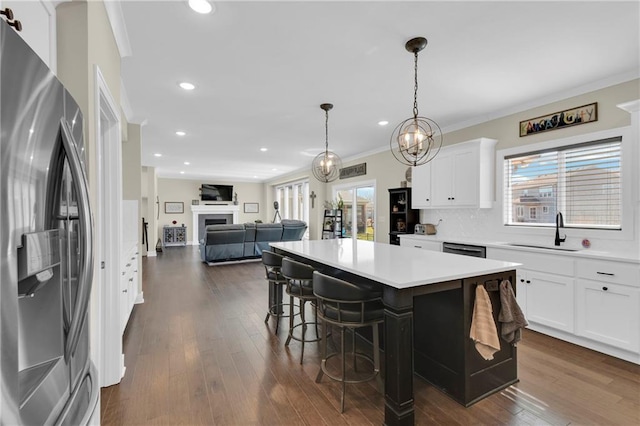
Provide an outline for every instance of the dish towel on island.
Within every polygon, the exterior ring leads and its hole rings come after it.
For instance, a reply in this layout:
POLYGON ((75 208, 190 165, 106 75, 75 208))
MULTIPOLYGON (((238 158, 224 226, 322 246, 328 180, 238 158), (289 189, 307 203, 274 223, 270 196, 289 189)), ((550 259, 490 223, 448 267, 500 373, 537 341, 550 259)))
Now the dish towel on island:
POLYGON ((510 343, 515 344, 521 340, 521 329, 528 325, 528 323, 517 302, 510 281, 504 279, 500 284, 500 290, 501 308, 498 319, 501 324, 501 335, 503 339, 510 343))
POLYGON ((493 316, 492 305, 488 294, 483 285, 476 285, 475 299, 470 332, 470 338, 474 341, 476 349, 485 360, 492 360, 495 352, 500 351, 500 344, 496 326, 493 316))

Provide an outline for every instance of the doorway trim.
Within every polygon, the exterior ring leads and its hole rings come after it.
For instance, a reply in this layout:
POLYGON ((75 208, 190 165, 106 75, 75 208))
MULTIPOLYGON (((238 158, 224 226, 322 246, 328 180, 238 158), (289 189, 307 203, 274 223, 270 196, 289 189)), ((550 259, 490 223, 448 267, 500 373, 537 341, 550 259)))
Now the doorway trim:
POLYGON ((99 358, 99 383, 101 387, 119 383, 124 373, 124 357, 122 349, 122 336, 120 330, 120 250, 122 245, 121 226, 122 174, 121 155, 121 124, 120 111, 98 66, 94 64, 95 86, 94 106, 96 129, 96 148, 95 153, 97 172, 97 207, 94 211, 96 227, 96 264, 98 268, 97 280, 94 287, 94 297, 99 297, 99 333, 97 354, 99 358))

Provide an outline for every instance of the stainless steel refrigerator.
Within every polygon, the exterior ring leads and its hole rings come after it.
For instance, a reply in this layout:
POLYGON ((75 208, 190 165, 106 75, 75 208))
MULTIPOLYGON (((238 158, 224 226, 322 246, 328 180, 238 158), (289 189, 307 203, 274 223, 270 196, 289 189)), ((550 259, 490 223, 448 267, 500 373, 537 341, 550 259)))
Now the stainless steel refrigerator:
POLYGON ((0 424, 23 424, 27 425, 60 424, 79 425, 88 423, 97 405, 99 389, 96 370, 89 358, 89 328, 87 312, 93 273, 92 236, 93 228, 85 170, 82 115, 75 101, 41 60, 6 22, 0 20, 0 313, 0 424))

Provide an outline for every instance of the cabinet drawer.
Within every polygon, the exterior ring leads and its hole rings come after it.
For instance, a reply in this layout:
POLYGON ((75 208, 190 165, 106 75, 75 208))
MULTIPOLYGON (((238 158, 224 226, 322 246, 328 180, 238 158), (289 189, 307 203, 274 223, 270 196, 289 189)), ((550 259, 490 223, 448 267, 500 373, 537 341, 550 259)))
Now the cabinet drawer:
POLYGON ((414 238, 402 236, 400 239, 400 244, 401 246, 418 248, 421 249, 435 251, 441 251, 442 243, 439 241, 430 241, 426 239, 420 238, 414 238))
POLYGON ((640 288, 640 265, 628 263, 614 262, 598 260, 577 259, 577 273, 578 277, 605 282, 636 286, 640 288))

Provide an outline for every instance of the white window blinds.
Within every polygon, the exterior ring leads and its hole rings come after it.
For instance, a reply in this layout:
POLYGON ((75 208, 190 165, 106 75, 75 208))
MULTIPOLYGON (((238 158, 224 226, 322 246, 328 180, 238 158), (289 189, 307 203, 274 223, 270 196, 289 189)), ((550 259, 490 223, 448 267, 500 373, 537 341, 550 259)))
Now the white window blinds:
POLYGON ((607 139, 578 144, 550 150, 532 152, 504 157, 505 178, 504 187, 505 224, 510 225, 543 226, 555 226, 555 217, 558 212, 563 213, 565 226, 582 228, 621 229, 622 184, 621 179, 621 137, 607 139), (536 214, 522 215, 523 211, 534 212, 536 214))

